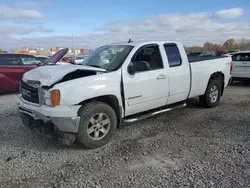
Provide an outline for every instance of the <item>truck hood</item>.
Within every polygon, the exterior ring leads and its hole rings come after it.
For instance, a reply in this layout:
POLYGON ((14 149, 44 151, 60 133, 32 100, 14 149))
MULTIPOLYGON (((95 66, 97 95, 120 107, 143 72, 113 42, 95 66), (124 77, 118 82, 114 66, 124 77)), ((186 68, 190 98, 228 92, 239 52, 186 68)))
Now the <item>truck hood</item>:
POLYGON ((64 78, 64 81, 70 80, 82 77, 94 75, 98 73, 102 73, 107 71, 104 69, 87 66, 81 65, 68 65, 66 66, 44 66, 33 69, 29 71, 24 74, 22 80, 27 83, 27 82, 32 81, 39 81, 42 86, 50 86, 55 83, 63 80, 64 78))

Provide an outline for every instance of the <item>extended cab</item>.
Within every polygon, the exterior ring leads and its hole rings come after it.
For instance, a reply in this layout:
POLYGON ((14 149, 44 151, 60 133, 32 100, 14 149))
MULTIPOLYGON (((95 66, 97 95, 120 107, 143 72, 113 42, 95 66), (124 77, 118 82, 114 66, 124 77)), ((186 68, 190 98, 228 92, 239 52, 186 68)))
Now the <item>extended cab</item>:
POLYGON ((124 122, 133 122, 181 107, 186 105, 185 101, 190 98, 199 96, 201 103, 208 107, 215 107, 219 102, 224 90, 228 83, 230 76, 230 65, 231 59, 227 57, 203 57, 208 60, 202 60, 202 57, 188 59, 183 46, 180 42, 165 41, 132 42, 112 44, 103 46, 94 51, 81 65, 57 66, 48 66, 40 67, 25 73, 21 81, 21 89, 19 110, 24 124, 32 128, 39 128, 42 132, 55 135, 68 143, 72 143, 77 142, 88 148, 94 148, 102 146, 109 142, 118 127, 124 122))

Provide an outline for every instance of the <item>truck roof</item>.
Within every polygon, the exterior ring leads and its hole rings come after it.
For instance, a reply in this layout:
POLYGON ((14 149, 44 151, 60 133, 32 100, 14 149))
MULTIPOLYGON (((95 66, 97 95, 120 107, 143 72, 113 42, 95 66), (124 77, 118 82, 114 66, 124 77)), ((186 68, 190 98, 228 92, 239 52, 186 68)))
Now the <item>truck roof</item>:
POLYGON ((163 40, 142 40, 144 41, 140 40, 142 41, 135 41, 127 42, 123 42, 111 43, 107 45, 127 45, 132 46, 143 45, 155 43, 159 44, 172 43, 179 44, 183 44, 179 41, 169 41, 165 40, 167 41, 163 40))
POLYGON ((237 54, 246 53, 250 53, 250 50, 245 50, 247 51, 239 51, 234 53, 233 55, 237 54))

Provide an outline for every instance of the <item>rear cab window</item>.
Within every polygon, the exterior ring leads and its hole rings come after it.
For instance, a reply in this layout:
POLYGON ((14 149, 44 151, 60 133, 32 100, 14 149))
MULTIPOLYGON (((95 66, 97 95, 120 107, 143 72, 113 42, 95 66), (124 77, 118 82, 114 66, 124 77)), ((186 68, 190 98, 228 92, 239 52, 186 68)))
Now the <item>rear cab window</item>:
POLYGON ((250 52, 248 53, 238 53, 233 55, 232 57, 232 61, 250 61, 250 52))
POLYGON ((18 63, 18 58, 16 56, 12 54, 1 54, 0 57, 0 66, 3 65, 1 66, 5 65, 7 66, 16 65, 20 65, 19 61, 18 63))
POLYGON ((178 48, 176 44, 172 43, 168 43, 170 44, 164 44, 164 48, 166 53, 169 65, 170 68, 175 67, 181 66, 182 62, 181 55, 178 48))

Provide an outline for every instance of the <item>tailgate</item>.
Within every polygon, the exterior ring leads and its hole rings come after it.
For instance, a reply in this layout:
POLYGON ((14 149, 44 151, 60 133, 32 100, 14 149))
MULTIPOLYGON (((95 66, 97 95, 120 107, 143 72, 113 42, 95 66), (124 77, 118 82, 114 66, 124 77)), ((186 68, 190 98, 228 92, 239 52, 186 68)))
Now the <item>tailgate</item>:
POLYGON ((232 61, 233 71, 234 72, 250 72, 250 61, 245 61, 247 62, 241 61, 232 61))

